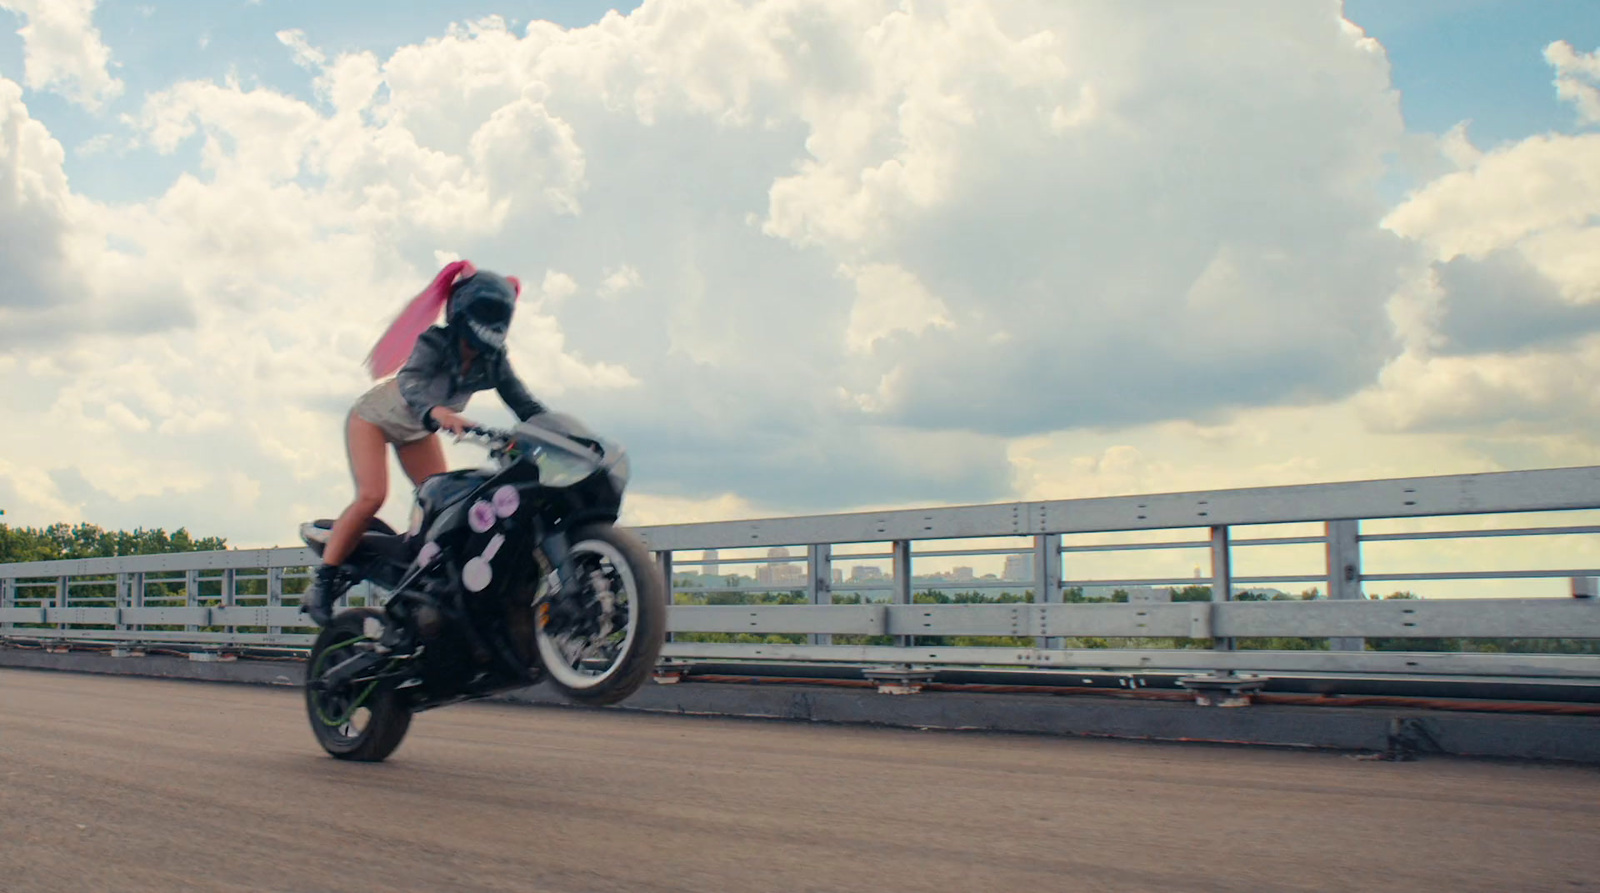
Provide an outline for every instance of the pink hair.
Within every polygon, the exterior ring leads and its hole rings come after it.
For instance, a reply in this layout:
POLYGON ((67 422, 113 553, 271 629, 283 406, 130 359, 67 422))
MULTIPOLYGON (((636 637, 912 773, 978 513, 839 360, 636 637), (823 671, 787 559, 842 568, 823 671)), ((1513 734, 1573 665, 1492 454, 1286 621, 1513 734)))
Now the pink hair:
POLYGON ((408 357, 421 333, 438 320, 455 282, 476 273, 476 269, 471 262, 463 260, 447 264, 426 288, 415 297, 397 316, 374 346, 366 359, 366 364, 374 380, 382 378, 398 370, 408 357))

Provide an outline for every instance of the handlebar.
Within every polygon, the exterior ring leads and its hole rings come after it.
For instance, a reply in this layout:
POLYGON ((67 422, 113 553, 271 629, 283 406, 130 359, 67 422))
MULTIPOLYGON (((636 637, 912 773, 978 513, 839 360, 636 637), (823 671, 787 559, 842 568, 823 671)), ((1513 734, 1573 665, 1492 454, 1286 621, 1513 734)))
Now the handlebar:
POLYGON ((513 432, 480 426, 468 426, 462 430, 457 440, 473 439, 482 441, 491 446, 510 442, 513 438, 513 432))
MULTIPOLYGON (((474 425, 465 427, 457 438, 457 442, 468 440, 478 442, 489 448, 492 454, 497 454, 516 441, 516 435, 513 431, 474 425)), ((573 442, 595 453, 597 457, 603 457, 607 451, 605 444, 598 440, 576 434, 569 434, 562 435, 573 442)))

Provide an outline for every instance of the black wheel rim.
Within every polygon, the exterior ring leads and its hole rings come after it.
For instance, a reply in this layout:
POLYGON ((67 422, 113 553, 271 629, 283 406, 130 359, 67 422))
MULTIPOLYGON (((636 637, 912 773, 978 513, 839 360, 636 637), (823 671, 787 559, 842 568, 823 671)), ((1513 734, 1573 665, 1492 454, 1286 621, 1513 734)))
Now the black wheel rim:
MULTIPOLYGON (((314 715, 326 736, 339 743, 349 744, 361 739, 370 721, 370 710, 365 706, 379 683, 377 679, 368 682, 345 685, 336 690, 314 689, 311 694, 314 715)), ((355 654, 355 644, 364 640, 363 636, 356 636, 326 647, 320 652, 311 669, 311 679, 318 680, 326 669, 355 654)))

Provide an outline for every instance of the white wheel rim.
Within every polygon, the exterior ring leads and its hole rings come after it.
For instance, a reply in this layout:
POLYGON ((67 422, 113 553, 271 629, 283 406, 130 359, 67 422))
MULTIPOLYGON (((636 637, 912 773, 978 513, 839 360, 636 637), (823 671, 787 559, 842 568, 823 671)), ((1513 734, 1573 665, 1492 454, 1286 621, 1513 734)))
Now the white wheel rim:
POLYGON ((603 684, 621 671, 635 638, 638 624, 636 579, 631 565, 621 551, 608 542, 598 539, 588 539, 572 545, 571 551, 574 556, 589 554, 597 555, 615 571, 620 583, 622 603, 626 605, 627 623, 621 644, 613 661, 600 673, 588 673, 572 665, 582 661, 588 654, 571 650, 573 643, 553 637, 547 633, 542 621, 536 622, 535 639, 542 663, 551 676, 569 689, 586 690, 603 684))

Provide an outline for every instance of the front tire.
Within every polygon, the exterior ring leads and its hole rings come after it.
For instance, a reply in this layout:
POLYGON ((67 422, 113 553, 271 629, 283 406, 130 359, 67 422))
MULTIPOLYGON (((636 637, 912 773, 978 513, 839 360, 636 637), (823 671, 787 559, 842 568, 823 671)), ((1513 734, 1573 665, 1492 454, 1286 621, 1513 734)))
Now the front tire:
POLYGON ((608 524, 592 524, 573 531, 570 552, 579 579, 579 595, 560 605, 543 604, 535 621, 535 640, 539 655, 551 683, 571 700, 593 705, 615 704, 633 694, 652 674, 666 636, 666 586, 660 570, 636 535, 608 524))
POLYGON ((335 758, 368 762, 383 761, 398 747, 408 730, 413 713, 389 681, 356 682, 337 691, 320 691, 312 684, 324 671, 356 653, 355 644, 365 640, 364 623, 369 618, 383 619, 384 612, 378 608, 364 607, 345 610, 337 614, 316 640, 308 661, 305 693, 308 716, 314 735, 325 751, 335 758))

